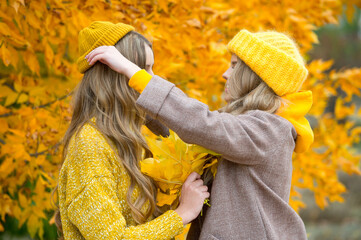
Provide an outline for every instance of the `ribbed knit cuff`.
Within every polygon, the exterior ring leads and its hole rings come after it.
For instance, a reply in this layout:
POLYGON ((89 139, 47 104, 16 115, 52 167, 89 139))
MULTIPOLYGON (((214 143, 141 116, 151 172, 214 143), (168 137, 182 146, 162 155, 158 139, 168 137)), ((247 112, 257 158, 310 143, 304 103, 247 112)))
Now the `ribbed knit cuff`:
POLYGON ((140 93, 142 93, 145 88, 152 78, 152 75, 151 75, 143 69, 134 74, 129 81, 128 85, 140 93))

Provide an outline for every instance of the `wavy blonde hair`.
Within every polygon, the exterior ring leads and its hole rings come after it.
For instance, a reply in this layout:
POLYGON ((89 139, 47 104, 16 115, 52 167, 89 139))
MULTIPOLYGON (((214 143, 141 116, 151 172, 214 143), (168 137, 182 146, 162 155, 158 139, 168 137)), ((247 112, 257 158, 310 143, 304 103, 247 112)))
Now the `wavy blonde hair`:
MULTIPOLYGON (((86 71, 73 96, 73 113, 71 122, 63 139, 64 146, 63 159, 65 158, 70 139, 87 123, 91 123, 90 119, 96 117, 96 123, 95 127, 105 136, 107 140, 113 142, 119 153, 118 157, 130 176, 130 185, 127 193, 127 197, 126 201, 130 208, 134 219, 138 224, 146 222, 149 217, 158 213, 156 202, 156 188, 154 183, 151 178, 141 173, 139 166, 139 161, 144 157, 151 157, 152 155, 144 138, 141 133, 141 128, 145 121, 145 113, 137 107, 136 101, 139 96, 137 92, 128 86, 128 80, 125 76, 114 71, 107 66, 101 63, 97 63, 92 67, 86 71), (130 199, 136 185, 141 190, 138 197, 134 202, 130 199), (148 209, 143 213, 142 208, 146 203, 150 203, 148 209)), ((146 67, 146 58, 145 45, 152 47, 148 40, 138 33, 132 31, 122 38, 115 46, 123 55, 143 69, 146 67)), ((62 235, 62 227, 59 210, 57 208, 55 220, 58 230, 62 235)))
POLYGON ((236 115, 244 113, 250 110, 260 110, 265 111, 271 113, 276 113, 281 106, 283 102, 282 98, 275 93, 250 67, 239 58, 237 56, 237 63, 231 75, 227 81, 228 89, 227 87, 230 99, 229 103, 224 107, 220 109, 220 112, 225 112, 230 113, 236 115))

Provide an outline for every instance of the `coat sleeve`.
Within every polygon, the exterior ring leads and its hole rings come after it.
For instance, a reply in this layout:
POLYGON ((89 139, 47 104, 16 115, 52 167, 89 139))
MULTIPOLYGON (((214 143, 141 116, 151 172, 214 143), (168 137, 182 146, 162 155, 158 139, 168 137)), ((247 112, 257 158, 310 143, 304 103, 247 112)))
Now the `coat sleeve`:
MULTIPOLYGON (((94 132, 90 131, 90 127, 86 127, 83 133, 77 137, 70 147, 68 155, 67 164, 68 170, 67 175, 66 198, 66 205, 68 218, 77 228, 85 239, 93 240, 94 239, 152 239, 150 240, 170 239, 179 234, 183 231, 183 225, 181 217, 174 211, 169 211, 147 223, 135 226, 130 226, 124 213, 125 199, 119 199, 117 193, 117 189, 121 189, 127 191, 128 185, 128 181, 121 181, 117 184, 115 178, 110 170, 113 166, 109 164, 108 154, 104 142, 94 132)), ((127 174, 125 170, 120 175, 127 174)))
POLYGON ((173 84, 155 75, 147 85, 137 100, 137 104, 148 113, 151 117, 159 120, 178 134, 181 139, 185 142, 202 146, 223 155, 228 160, 241 164, 252 165, 261 163, 270 156, 275 154, 275 145, 285 140, 295 140, 287 136, 293 136, 292 129, 285 119, 278 116, 260 111, 253 111, 249 114, 234 115, 227 113, 223 113, 216 111, 210 111, 207 105, 195 99, 189 98, 178 88, 173 84), (283 140, 282 134, 287 135, 283 140), (285 127, 283 130, 281 126, 285 127))
POLYGON ((168 137, 169 135, 169 129, 158 120, 152 118, 148 115, 146 115, 146 119, 145 123, 146 127, 150 130, 156 135, 164 137, 168 137))

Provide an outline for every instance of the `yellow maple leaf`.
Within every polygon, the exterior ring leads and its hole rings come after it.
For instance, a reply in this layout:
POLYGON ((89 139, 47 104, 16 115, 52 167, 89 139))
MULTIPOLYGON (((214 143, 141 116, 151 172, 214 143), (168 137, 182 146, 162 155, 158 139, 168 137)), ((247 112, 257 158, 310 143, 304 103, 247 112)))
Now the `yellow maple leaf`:
POLYGON ((170 131, 170 136, 167 138, 154 139, 149 137, 146 138, 149 146, 153 154, 153 158, 149 158, 145 159, 140 162, 141 171, 155 180, 158 186, 157 204, 160 206, 171 205, 175 202, 180 193, 181 187, 188 176, 191 172, 196 172, 200 174, 203 174, 204 169, 210 167, 215 174, 217 160, 220 155, 203 147, 183 142, 173 131, 170 131))

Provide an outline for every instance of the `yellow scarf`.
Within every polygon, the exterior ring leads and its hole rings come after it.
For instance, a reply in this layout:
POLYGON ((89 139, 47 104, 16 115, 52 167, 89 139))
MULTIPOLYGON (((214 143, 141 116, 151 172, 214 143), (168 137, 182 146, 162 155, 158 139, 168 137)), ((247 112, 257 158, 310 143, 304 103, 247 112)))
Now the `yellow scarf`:
POLYGON ((276 114, 286 119, 293 124, 296 130, 297 134, 296 145, 293 152, 300 153, 307 151, 314 140, 314 135, 309 123, 305 116, 310 109, 312 105, 313 101, 312 96, 312 91, 300 91, 298 92, 284 95, 282 98, 286 101, 286 104, 282 107, 280 109, 276 114))

